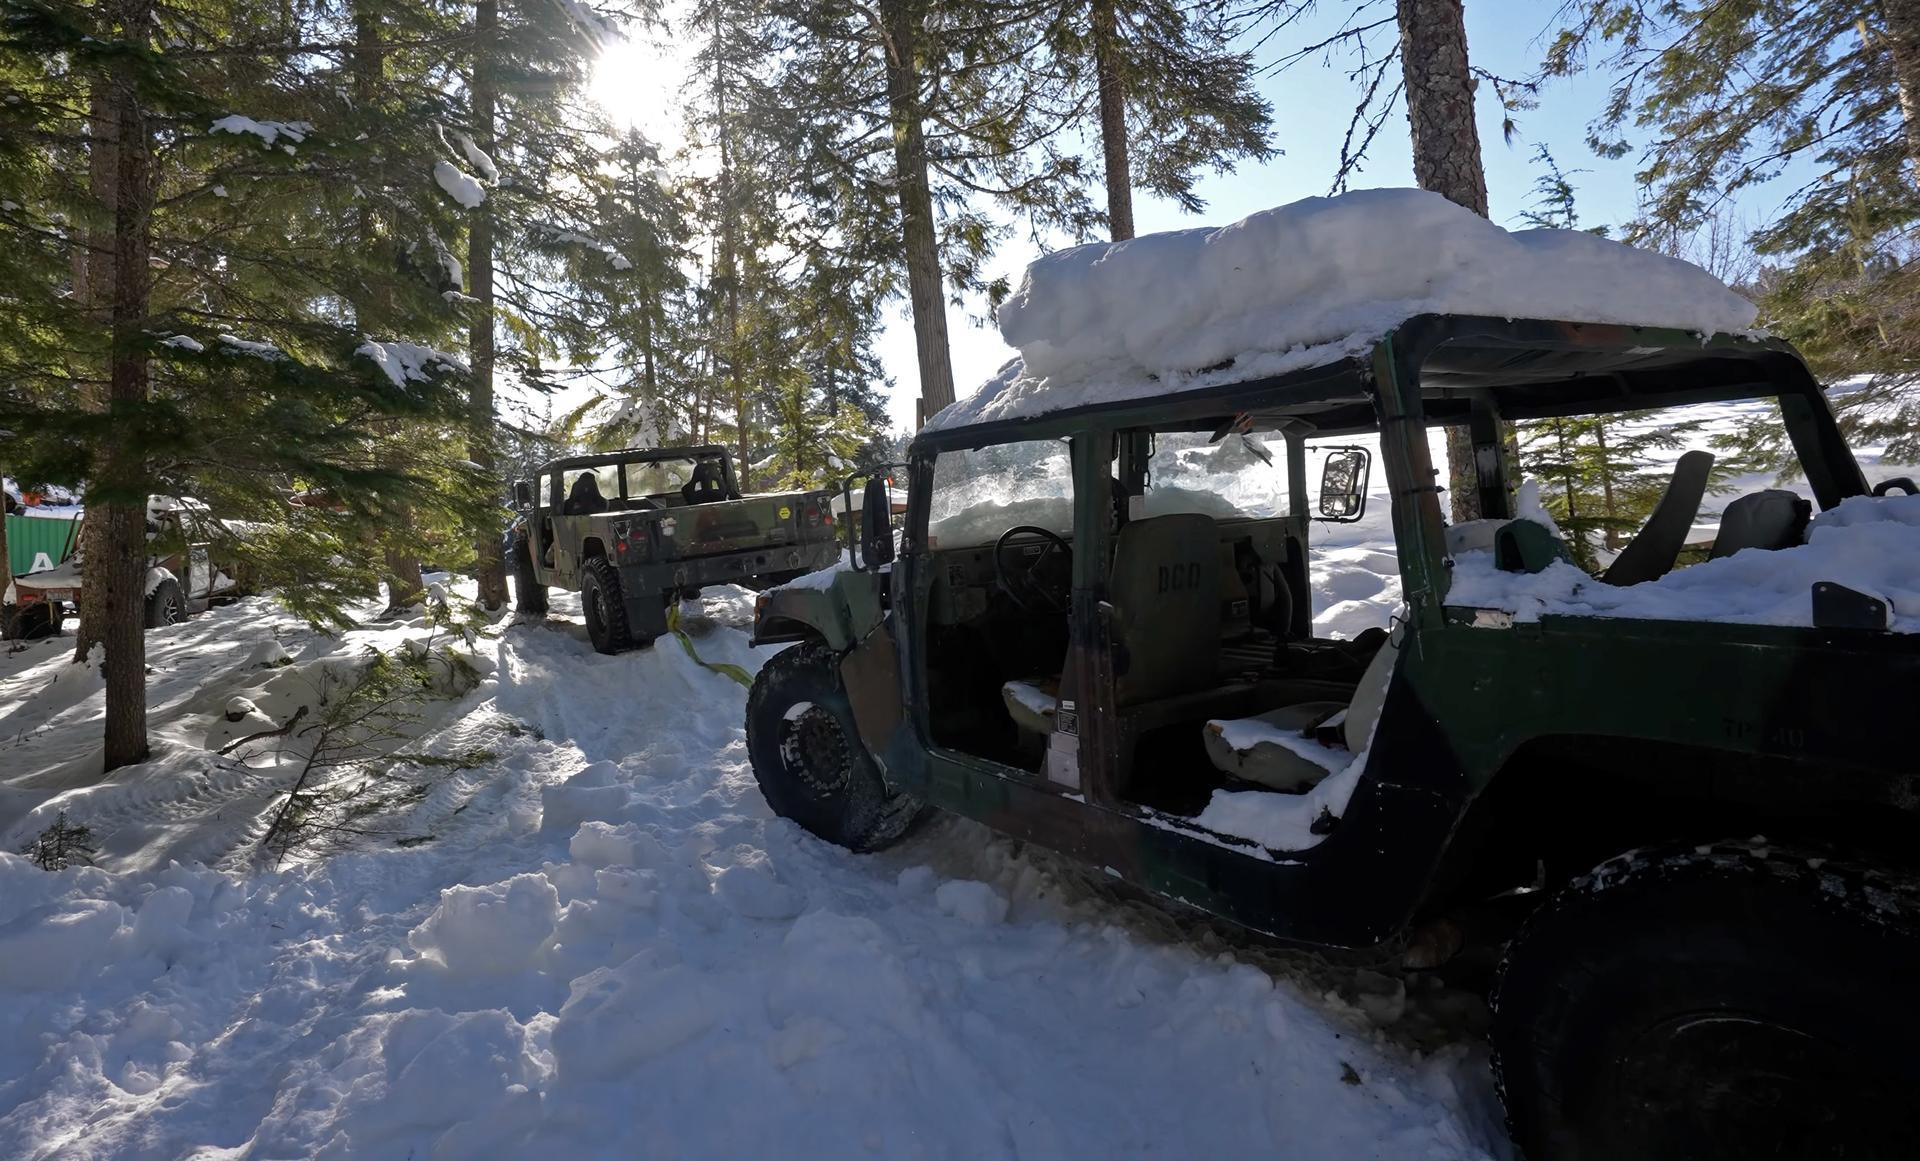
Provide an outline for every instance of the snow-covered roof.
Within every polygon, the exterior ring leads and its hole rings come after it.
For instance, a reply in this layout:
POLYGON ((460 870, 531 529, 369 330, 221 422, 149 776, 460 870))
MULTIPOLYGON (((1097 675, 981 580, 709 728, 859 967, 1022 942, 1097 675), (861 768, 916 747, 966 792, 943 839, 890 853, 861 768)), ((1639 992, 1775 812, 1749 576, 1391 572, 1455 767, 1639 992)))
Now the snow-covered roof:
POLYGON ((1021 353, 980 389, 929 419, 926 432, 1034 416, 1089 404, 1149 397, 1320 366, 1360 353, 1404 321, 1428 313, 1670 327, 1707 334, 1750 331, 1756 308, 1702 268, 1580 231, 1541 229, 1511 232, 1435 194, 1413 189, 1378 189, 1293 202, 1217 229, 1200 228, 1148 235, 1120 243, 1083 245, 1044 256, 1030 265, 1021 287, 998 311, 1002 336, 1021 353))

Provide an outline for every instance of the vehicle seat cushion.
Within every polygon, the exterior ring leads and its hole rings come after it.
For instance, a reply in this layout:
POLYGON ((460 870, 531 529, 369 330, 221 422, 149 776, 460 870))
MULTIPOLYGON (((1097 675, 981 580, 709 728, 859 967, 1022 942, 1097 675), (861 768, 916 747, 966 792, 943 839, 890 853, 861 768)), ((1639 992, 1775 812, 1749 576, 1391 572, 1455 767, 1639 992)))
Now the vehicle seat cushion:
POLYGON ((1697 516, 1710 480, 1714 457, 1712 453, 1696 449, 1684 453, 1677 461, 1667 489, 1641 529, 1628 543, 1600 578, 1604 583, 1623 587, 1656 579, 1672 570, 1697 516))
POLYGON ((1718 531, 1709 554, 1709 559, 1718 559, 1748 548, 1775 550, 1802 544, 1811 515, 1811 502, 1790 490, 1771 489, 1739 497, 1728 504, 1721 517, 1718 531))
POLYGON ((1056 677, 1036 677, 1025 680, 1008 681, 1001 686, 1003 700, 1010 716, 1023 731, 1042 734, 1052 734, 1054 727, 1060 680, 1056 677))
POLYGON ((1358 681, 1342 727, 1348 750, 1357 755, 1367 748, 1375 724, 1382 710, 1400 647, 1400 642, 1396 633, 1389 631, 1358 681))
POLYGON ((1244 719, 1207 721, 1202 737, 1211 763, 1223 773, 1285 793, 1303 793, 1344 764, 1350 756, 1345 750, 1324 744, 1311 736, 1310 731, 1336 717, 1346 706, 1337 700, 1296 703, 1244 719))
POLYGON ((1124 651, 1124 671, 1117 674, 1118 703, 1128 705, 1208 688, 1216 684, 1221 624, 1221 555, 1215 519, 1202 514, 1174 514, 1130 521, 1116 537, 1110 588, 1116 639, 1124 651))

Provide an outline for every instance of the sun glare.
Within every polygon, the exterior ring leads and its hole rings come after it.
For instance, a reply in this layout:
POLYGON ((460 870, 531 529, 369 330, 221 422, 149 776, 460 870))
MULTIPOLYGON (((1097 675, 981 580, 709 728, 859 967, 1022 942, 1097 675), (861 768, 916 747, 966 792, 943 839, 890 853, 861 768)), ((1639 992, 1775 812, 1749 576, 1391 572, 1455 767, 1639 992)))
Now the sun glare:
POLYGON ((677 118, 673 110, 672 93, 682 66, 670 47, 629 39, 610 42, 595 62, 589 88, 592 98, 620 128, 637 127, 661 145, 677 138, 677 118))

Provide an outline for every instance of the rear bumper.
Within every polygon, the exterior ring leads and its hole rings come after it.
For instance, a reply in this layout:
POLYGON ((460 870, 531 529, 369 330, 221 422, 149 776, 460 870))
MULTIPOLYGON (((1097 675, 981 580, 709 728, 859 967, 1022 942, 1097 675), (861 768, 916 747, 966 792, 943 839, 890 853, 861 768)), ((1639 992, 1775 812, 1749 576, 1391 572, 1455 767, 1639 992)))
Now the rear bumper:
POLYGON ((839 560, 840 548, 838 538, 813 543, 782 545, 673 561, 619 566, 629 621, 635 631, 655 635, 664 631, 664 607, 660 598, 665 592, 721 584, 736 583, 755 577, 817 570, 839 560))

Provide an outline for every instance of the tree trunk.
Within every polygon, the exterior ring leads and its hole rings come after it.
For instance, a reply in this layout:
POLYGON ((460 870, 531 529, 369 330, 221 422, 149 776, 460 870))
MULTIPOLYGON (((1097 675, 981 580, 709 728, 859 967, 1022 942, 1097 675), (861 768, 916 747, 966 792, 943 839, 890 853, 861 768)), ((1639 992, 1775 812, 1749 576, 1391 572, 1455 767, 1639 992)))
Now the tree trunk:
POLYGON ((896 156, 896 179, 902 223, 903 247, 921 383, 920 401, 922 422, 955 400, 940 260, 920 102, 917 53, 920 12, 915 0, 887 0, 881 5, 886 37, 886 74, 896 156))
MULTIPOLYGON (((89 151, 89 195, 95 217, 86 230, 74 264, 76 305, 105 333, 111 326, 111 288, 114 276, 114 231, 112 223, 116 202, 117 159, 112 84, 105 76, 91 82, 88 115, 89 151)), ((102 538, 106 522, 83 520, 75 548, 80 557, 83 583, 77 602, 79 621, 75 634, 74 662, 84 662, 94 645, 99 643, 107 615, 102 604, 107 586, 88 561, 105 560, 106 552, 102 538)), ((80 405, 90 411, 105 411, 108 405, 107 390, 91 384, 81 392, 80 405)))
POLYGON ((1603 544, 1609 552, 1619 549, 1619 533, 1614 523, 1619 514, 1616 507, 1613 482, 1613 473, 1610 452, 1606 439, 1605 423, 1597 423, 1594 428, 1599 468, 1599 475, 1603 493, 1603 509, 1606 522, 1603 528, 1603 544))
MULTIPOLYGON (((90 503, 90 519, 102 522, 99 559, 90 561, 86 587, 99 584, 100 638, 105 647, 105 709, 104 770, 144 761, 147 755, 143 603, 147 556, 145 513, 146 473, 139 429, 148 392, 148 359, 140 347, 148 313, 150 228, 153 191, 151 137, 131 63, 115 63, 111 77, 114 163, 113 246, 111 311, 112 350, 109 380, 109 413, 113 419, 95 487, 104 502, 90 503)), ((119 38, 140 45, 148 40, 152 0, 119 0, 108 10, 119 38)))
MULTIPOLYGON (((717 183, 721 219, 720 248, 717 272, 721 307, 719 314, 720 343, 716 345, 725 358, 728 395, 734 407, 738 464, 736 485, 743 490, 750 488, 750 427, 745 384, 740 372, 740 287, 738 241, 738 215, 734 194, 732 130, 728 112, 723 58, 716 52, 713 79, 720 162, 717 183)), ((720 40, 720 8, 715 9, 715 43, 720 40)))
MULTIPOLYGON (((0 630, 11 629, 14 612, 13 606, 17 603, 17 594, 14 587, 5 513, 6 503, 4 497, 0 497, 0 567, 4 567, 5 572, 0 574, 0 630)), ((5 463, 0 461, 0 481, 4 480, 7 471, 5 463)))
MULTIPOLYGON (((472 382, 470 408, 475 435, 469 446, 469 458, 482 468, 497 500, 503 489, 494 472, 493 436, 495 428, 493 375, 495 359, 492 203, 483 201, 471 214, 468 259, 470 293, 479 301, 470 336, 472 382)), ((477 146, 491 157, 496 149, 494 54, 498 19, 497 0, 478 0, 475 22, 476 40, 472 98, 473 128, 477 146)), ((475 532, 477 598, 486 610, 500 609, 506 600, 506 577, 501 536, 495 528, 483 526, 475 532)))
POLYGON ((1920 183, 1920 0, 1880 0, 1880 8, 1896 84, 1912 178, 1920 183))
POLYGON ((1090 17, 1097 76, 1100 124, 1105 166, 1105 179, 1111 239, 1115 241, 1131 239, 1135 234, 1131 189, 1129 146, 1125 115, 1125 85, 1119 70, 1119 38, 1112 0, 1093 0, 1090 17))
MULTIPOLYGON (((1474 81, 1469 69, 1462 0, 1398 0, 1402 60, 1416 180, 1420 188, 1433 191, 1485 217, 1488 213, 1488 197, 1474 110, 1474 81)), ((1464 424, 1447 428, 1448 486, 1455 523, 1481 517, 1472 439, 1464 424)))
MULTIPOLYGON (((419 559, 401 548, 389 546, 385 551, 388 597, 388 611, 393 612, 420 604, 424 593, 424 585, 419 559)), ((403 528, 411 526, 410 512, 403 508, 396 522, 403 528)))

